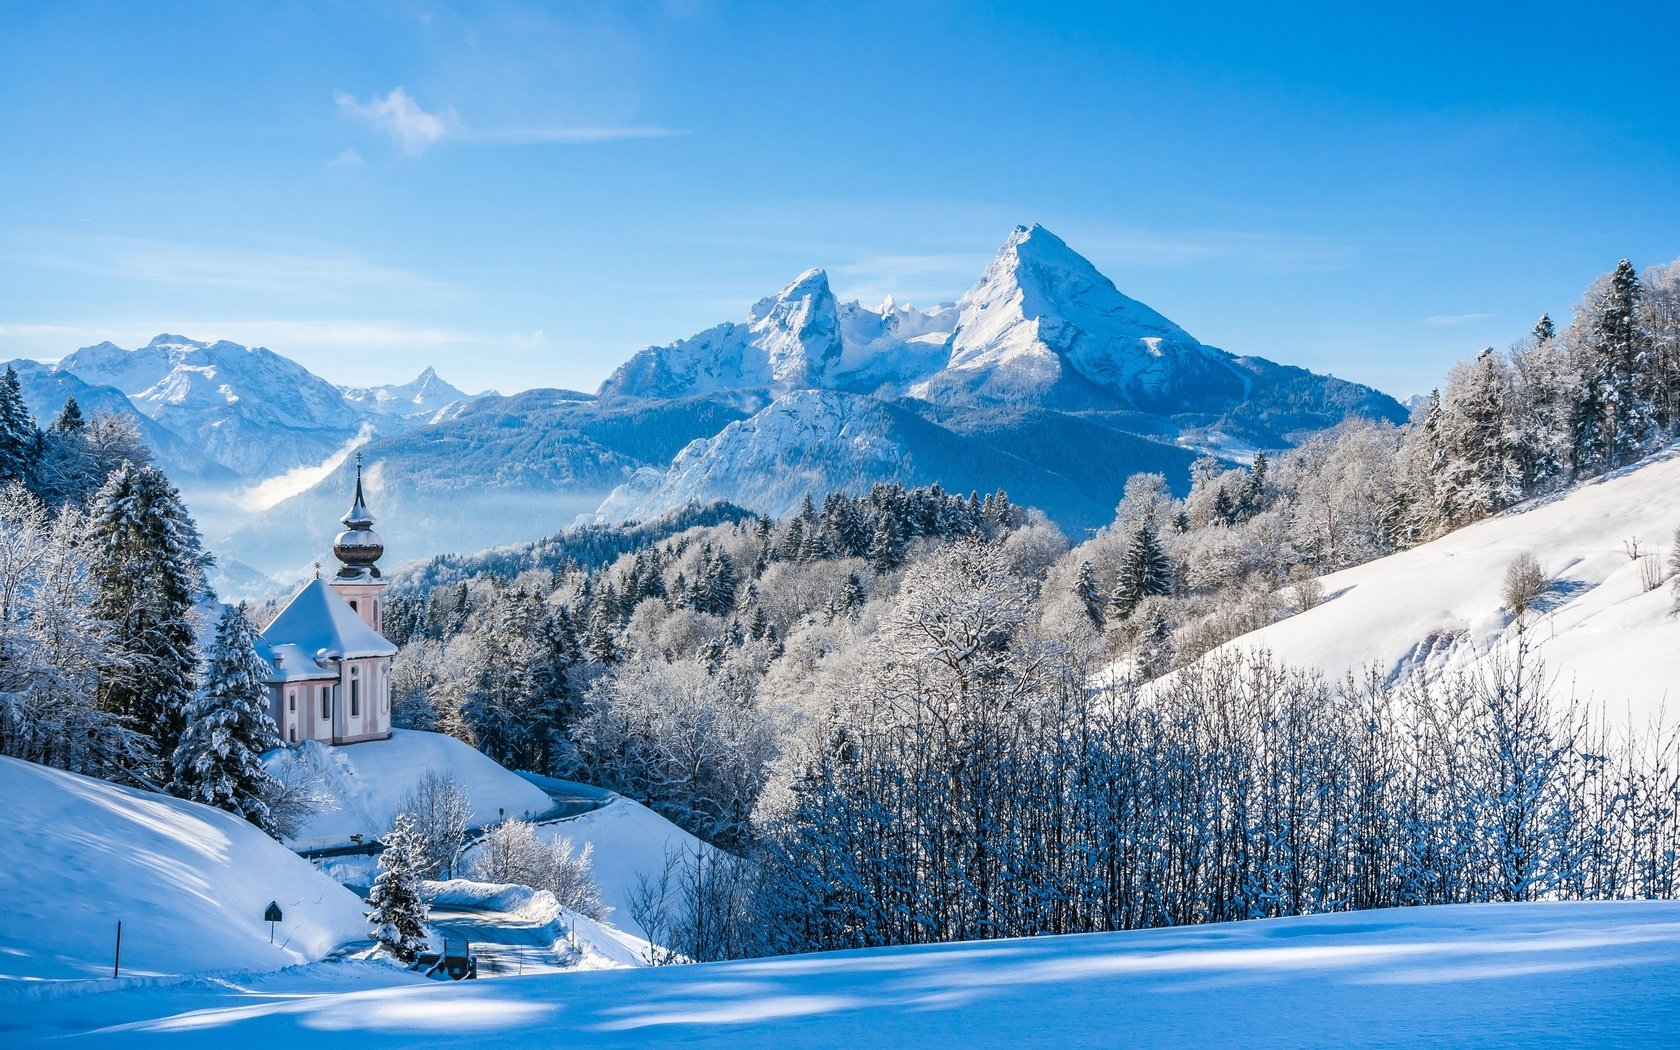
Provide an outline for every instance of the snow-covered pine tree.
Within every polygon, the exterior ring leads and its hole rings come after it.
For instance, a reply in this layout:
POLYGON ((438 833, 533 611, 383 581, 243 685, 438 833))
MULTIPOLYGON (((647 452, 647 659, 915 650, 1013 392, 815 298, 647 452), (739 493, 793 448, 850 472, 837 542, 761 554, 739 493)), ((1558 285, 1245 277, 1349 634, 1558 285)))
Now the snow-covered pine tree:
POLYGON ((1146 597, 1169 594, 1172 580, 1171 565, 1157 538, 1154 525, 1147 521, 1135 530, 1124 556, 1116 586, 1110 601, 1110 611, 1118 621, 1128 618, 1146 597))
POLYGON ((400 812, 394 819, 392 830, 384 839, 384 847, 379 858, 376 877, 366 902, 369 906, 366 916, 372 937, 403 962, 412 962, 418 953, 428 942, 426 923, 429 917, 429 909, 419 892, 419 886, 426 863, 420 838, 415 832, 412 816, 400 812))
POLYGON ((172 759, 185 725, 185 711, 193 693, 197 668, 193 614, 194 600, 207 589, 204 578, 206 558, 196 528, 177 491, 158 468, 123 463, 99 490, 90 516, 89 545, 97 593, 92 613, 109 624, 119 662, 102 669, 98 691, 101 708, 131 719, 136 728, 150 736, 163 780, 173 780, 172 759))
POLYGON ((1543 313, 1537 322, 1532 333, 1537 344, 1543 345, 1554 339, 1556 335, 1556 327, 1548 313, 1543 313))
POLYGON ((174 778, 170 788, 175 795, 237 813, 261 829, 273 833, 266 800, 277 784, 264 767, 260 755, 282 744, 277 729, 268 712, 268 666, 256 651, 257 630, 242 605, 228 607, 220 618, 199 691, 185 711, 185 728, 173 756, 174 778))
POLYGON ((1080 565, 1074 587, 1074 592, 1091 624, 1100 630, 1104 626, 1105 618, 1102 599, 1094 568, 1090 560, 1085 560, 1080 565))
POLYGON ((879 573, 886 573, 897 567, 902 560, 904 546, 903 535, 892 512, 886 511, 879 516, 869 548, 869 559, 873 568, 879 573))
POLYGON ((1607 457, 1609 466, 1616 466, 1637 456, 1644 448, 1654 428, 1652 403, 1646 381, 1650 372, 1649 345, 1637 321, 1641 291, 1637 272, 1628 260, 1622 259, 1612 273, 1607 291, 1592 322, 1592 330, 1607 367, 1607 457))
POLYGON ((40 448, 40 433, 23 399, 19 381, 14 368, 8 365, 0 381, 0 483, 15 480, 32 486, 40 448))

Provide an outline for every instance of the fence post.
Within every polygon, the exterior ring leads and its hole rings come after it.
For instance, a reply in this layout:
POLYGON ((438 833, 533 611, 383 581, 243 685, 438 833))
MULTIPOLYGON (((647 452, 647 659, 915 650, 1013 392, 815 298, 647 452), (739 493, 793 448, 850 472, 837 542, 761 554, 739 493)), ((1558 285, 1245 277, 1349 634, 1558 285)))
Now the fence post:
POLYGON ((117 978, 120 973, 120 957, 122 925, 120 919, 117 924, 115 950, 113 968, 113 979, 117 978))

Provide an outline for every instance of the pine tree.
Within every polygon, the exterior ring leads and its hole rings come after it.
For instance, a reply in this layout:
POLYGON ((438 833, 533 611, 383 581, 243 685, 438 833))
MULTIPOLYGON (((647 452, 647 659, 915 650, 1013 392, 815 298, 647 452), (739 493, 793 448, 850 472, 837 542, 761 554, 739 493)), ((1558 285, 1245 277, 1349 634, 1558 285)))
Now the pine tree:
POLYGON ((1110 601, 1110 609, 1118 620, 1127 619, 1144 599, 1151 596, 1168 594, 1171 589, 1171 565, 1157 538, 1153 525, 1146 522, 1135 531, 1125 554, 1116 586, 1110 601))
POLYGON ((174 780, 170 790, 178 796, 237 813, 256 826, 272 833, 266 799, 276 784, 261 762, 261 754, 281 745, 278 731, 268 712, 268 666, 255 650, 257 631, 242 605, 226 609, 219 621, 200 690, 185 712, 186 726, 173 757, 174 780))
POLYGON ((419 885, 427 860, 424 854, 424 844, 414 827, 413 819, 408 813, 398 813, 378 860, 377 875, 366 902, 370 906, 365 918, 372 924, 371 936, 403 962, 412 962, 428 942, 426 926, 429 910, 419 891, 419 885))
POLYGON ((1609 466, 1618 465, 1639 454, 1653 431, 1653 410, 1645 384, 1649 373, 1649 348, 1637 321, 1641 290, 1636 270, 1624 258, 1612 273, 1608 291, 1591 326, 1605 361, 1607 382, 1606 455, 1609 466))
POLYGON ((15 480, 33 486, 41 440, 37 426, 23 399, 20 384, 14 368, 9 364, 0 380, 0 483, 15 480))
POLYGON ((89 528, 93 570, 98 592, 91 612, 111 625, 118 662, 102 671, 98 691, 101 709, 129 718, 135 727, 149 736, 164 780, 173 780, 172 758, 185 726, 185 711, 194 691, 197 663, 192 615, 195 599, 206 590, 204 571, 207 561, 196 528, 176 490, 158 468, 126 463, 113 473, 96 497, 89 528))
POLYGON ((879 517, 869 550, 869 557, 872 567, 879 573, 886 573, 897 567, 902 561, 904 544, 901 533, 897 525, 894 514, 889 511, 879 517))
POLYGON ((1105 621, 1102 599, 1096 577, 1095 569, 1090 561, 1086 560, 1081 563, 1074 587, 1074 594, 1079 600, 1087 616, 1096 628, 1101 629, 1105 621))
POLYGON ((1537 322, 1533 330, 1533 335, 1537 344, 1543 345, 1552 341, 1556 336, 1556 327, 1548 313, 1543 313, 1537 322))
POLYGON ((58 434, 68 434, 80 432, 85 428, 86 422, 78 404, 73 397, 68 397, 60 412, 50 426, 51 431, 58 434))

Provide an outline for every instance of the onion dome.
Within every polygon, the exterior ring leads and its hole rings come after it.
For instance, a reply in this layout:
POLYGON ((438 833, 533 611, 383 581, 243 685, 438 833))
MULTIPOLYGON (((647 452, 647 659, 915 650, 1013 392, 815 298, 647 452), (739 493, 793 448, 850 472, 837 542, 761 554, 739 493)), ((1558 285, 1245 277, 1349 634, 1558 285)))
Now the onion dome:
POLYGON ((362 460, 359 452, 356 459, 357 475, 355 494, 353 505, 341 521, 347 528, 335 538, 333 550, 342 565, 337 575, 341 580, 362 577, 380 578, 381 574, 376 564, 384 551, 382 539, 372 529, 375 520, 366 507, 362 484, 362 460))

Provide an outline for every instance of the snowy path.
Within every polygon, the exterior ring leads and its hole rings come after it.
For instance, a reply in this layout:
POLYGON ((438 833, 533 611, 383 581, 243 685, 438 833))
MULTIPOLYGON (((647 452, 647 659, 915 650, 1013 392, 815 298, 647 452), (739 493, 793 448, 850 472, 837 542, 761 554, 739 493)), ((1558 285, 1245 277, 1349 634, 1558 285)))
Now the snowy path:
POLYGON ((145 990, 39 1004, 16 1039, 71 1037, 72 1044, 357 1047, 384 1045, 500 1047, 673 1045, 747 1047, 1056 1047, 1158 1046, 1331 1047, 1636 1047, 1680 1045, 1680 902, 1618 902, 1418 908, 1137 932, 841 953, 700 966, 585 972, 418 986, 318 965, 266 984, 145 990))
POLYGON ((469 941, 479 961, 479 978, 487 978, 558 972, 568 967, 556 948, 556 937, 564 933, 553 920, 539 921, 487 908, 451 905, 433 908, 428 924, 437 936, 469 941))

